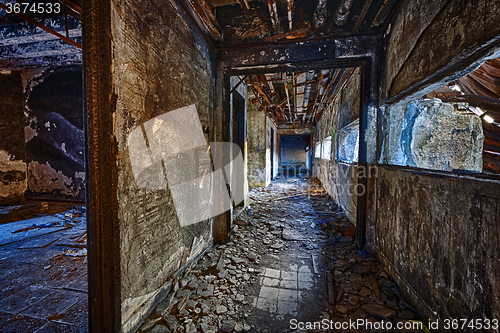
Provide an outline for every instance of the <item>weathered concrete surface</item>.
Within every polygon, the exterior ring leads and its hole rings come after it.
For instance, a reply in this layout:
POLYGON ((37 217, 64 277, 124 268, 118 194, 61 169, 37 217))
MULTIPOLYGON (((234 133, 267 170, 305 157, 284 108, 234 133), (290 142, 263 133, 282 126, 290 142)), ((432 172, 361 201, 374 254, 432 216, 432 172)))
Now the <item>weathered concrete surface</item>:
POLYGON ((443 85, 448 81, 452 81, 454 77, 443 78, 443 75, 450 75, 454 72, 466 71, 460 75, 472 70, 481 54, 484 56, 492 45, 497 44, 500 31, 498 23, 500 16, 500 5, 499 1, 482 0, 473 2, 459 0, 445 1, 411 0, 403 3, 395 17, 385 33, 386 56, 381 87, 381 104, 392 98, 398 96, 392 103, 408 98, 412 100, 443 85), (430 84, 440 80, 445 80, 434 87, 430 84), (474 55, 475 50, 479 53, 474 55), (409 96, 414 93, 418 95, 409 96))
POLYGON ((377 185, 377 198, 376 251, 390 269, 406 295, 418 305, 418 309, 425 319, 436 317, 441 320, 453 318, 475 319, 482 318, 494 319, 500 317, 500 266, 497 258, 499 257, 500 185, 499 181, 444 173, 402 169, 397 167, 379 167, 379 175, 377 185))
POLYGON ((381 163, 447 171, 460 170, 482 172, 482 153, 484 137, 481 120, 476 115, 469 111, 467 105, 459 104, 444 103, 437 99, 416 101, 402 107, 394 106, 386 109, 387 122, 384 127, 386 134, 384 141, 381 163))
MULTIPOLYGON (((363 189, 358 184, 358 170, 355 164, 337 161, 336 151, 332 150, 330 160, 326 160, 322 159, 316 160, 315 175, 321 182, 325 188, 335 201, 342 207, 352 224, 356 224, 357 200, 357 194, 361 194, 363 189)), ((359 118, 360 105, 361 101, 360 91, 361 87, 361 70, 357 68, 349 80, 339 92, 324 112, 317 127, 317 132, 315 141, 321 140, 326 137, 333 136, 332 141, 332 147, 335 147, 335 133, 350 123, 359 118)))
POLYGON ((3 138, 0 142, 0 198, 18 197, 24 195, 27 186, 26 155, 26 151, 24 141, 24 119, 23 96, 23 87, 20 71, 8 71, 6 72, 0 72, 0 94, 2 98, 0 105, 0 137, 3 138))
POLYGON ((82 66, 73 66, 48 69, 22 70, 22 74, 25 91, 24 95, 25 103, 26 125, 25 129, 26 151, 28 166, 28 192, 29 196, 57 199, 85 199, 85 145, 83 115, 82 66))
MULTIPOLYGON (((118 150, 117 161, 118 183, 117 194, 118 206, 118 219, 120 234, 121 320, 123 332, 133 332, 170 288, 168 280, 174 272, 193 259, 192 247, 194 242, 202 248, 211 245, 211 221, 204 221, 181 228, 170 190, 151 190, 139 188, 134 179, 127 143, 129 133, 145 122, 166 112, 195 104, 207 144, 213 131, 211 117, 213 110, 213 78, 211 74, 213 60, 199 36, 193 37, 191 26, 183 21, 167 1, 155 0, 146 2, 128 1, 113 1, 112 10, 113 67, 112 75, 116 106, 113 116, 113 130, 118 150)), ((170 166, 182 172, 181 176, 190 179, 201 176, 196 166, 183 164, 170 166)), ((181 147, 168 147, 175 150, 181 147)))
POLYGON ((248 98, 247 128, 248 168, 248 183, 250 187, 263 187, 267 186, 266 180, 267 176, 266 171, 266 134, 265 136, 267 125, 266 116, 265 112, 258 111, 258 105, 250 102, 250 98, 248 98))
POLYGON ((267 117, 265 112, 258 110, 258 104, 253 104, 250 100, 254 95, 250 93, 247 104, 248 104, 247 144, 248 152, 248 185, 251 187, 265 187, 269 185, 272 178, 276 177, 278 173, 278 168, 279 158, 276 126, 269 117, 267 117), (271 174, 271 159, 273 159, 273 174, 271 174), (270 150, 273 148, 274 152, 270 150))

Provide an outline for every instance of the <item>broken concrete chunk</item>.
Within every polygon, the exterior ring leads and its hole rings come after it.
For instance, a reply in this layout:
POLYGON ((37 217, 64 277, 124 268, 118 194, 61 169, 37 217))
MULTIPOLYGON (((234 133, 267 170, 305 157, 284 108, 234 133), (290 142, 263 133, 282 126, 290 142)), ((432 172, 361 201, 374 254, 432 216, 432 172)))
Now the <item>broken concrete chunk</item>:
POLYGON ((372 294, 371 290, 365 287, 362 287, 360 291, 359 290, 359 295, 362 297, 366 297, 372 294))
POLYGON ((166 326, 159 324, 155 326, 150 330, 146 333, 166 333, 170 332, 169 328, 166 327, 166 326))
POLYGON ((160 316, 159 318, 153 319, 147 319, 143 325, 139 328, 138 332, 141 333, 149 331, 152 328, 161 321, 162 321, 162 318, 160 316))
POLYGON ((221 315, 226 313, 227 312, 227 308, 225 306, 221 305, 219 305, 218 307, 217 305, 216 311, 217 315, 221 315))
POLYGON ((223 332, 227 333, 232 332, 235 326, 235 322, 233 321, 222 321, 219 327, 220 332, 223 332))
POLYGON ((186 333, 196 333, 197 331, 196 327, 194 323, 191 322, 186 325, 186 333))
POLYGON ((200 323, 200 328, 202 332, 202 333, 206 333, 210 328, 210 326, 208 324, 204 323, 200 323))
POLYGON ((383 306, 376 304, 368 304, 364 306, 363 305, 364 310, 371 315, 377 318, 387 320, 391 320, 396 316, 396 312, 393 310, 383 306))
POLYGON ((343 314, 347 313, 348 311, 349 310, 345 307, 341 305, 336 305, 336 307, 337 311, 338 311, 343 314))

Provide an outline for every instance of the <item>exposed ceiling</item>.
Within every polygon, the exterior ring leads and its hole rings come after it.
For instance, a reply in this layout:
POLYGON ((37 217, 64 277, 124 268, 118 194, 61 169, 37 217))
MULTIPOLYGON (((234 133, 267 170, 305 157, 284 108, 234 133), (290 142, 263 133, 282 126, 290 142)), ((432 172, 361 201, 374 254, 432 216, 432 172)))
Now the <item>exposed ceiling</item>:
POLYGON ((267 113, 275 122, 279 127, 286 128, 297 128, 310 127, 315 121, 319 120, 324 108, 337 94, 343 85, 347 82, 354 72, 354 68, 344 68, 346 69, 314 70, 303 72, 282 73, 249 75, 244 77, 240 77, 240 82, 245 82, 254 97, 250 99, 251 103, 258 104, 258 109, 267 113))
POLYGON ((298 39, 302 40, 320 38, 336 38, 357 35, 380 34, 387 21, 400 1, 395 0, 272 0, 250 1, 246 0, 188 0, 188 2, 211 10, 215 19, 212 23, 220 33, 214 35, 219 47, 228 47, 237 45, 298 39))
POLYGON ((7 25, 19 23, 27 20, 23 16, 27 17, 34 20, 40 20, 65 16, 66 14, 81 22, 82 19, 81 14, 81 0, 22 0, 12 1, 1 1, 5 7, 9 4, 13 5, 17 4, 19 13, 8 13, 0 17, 0 25, 7 25), (17 14, 23 14, 21 15, 15 15, 17 14))

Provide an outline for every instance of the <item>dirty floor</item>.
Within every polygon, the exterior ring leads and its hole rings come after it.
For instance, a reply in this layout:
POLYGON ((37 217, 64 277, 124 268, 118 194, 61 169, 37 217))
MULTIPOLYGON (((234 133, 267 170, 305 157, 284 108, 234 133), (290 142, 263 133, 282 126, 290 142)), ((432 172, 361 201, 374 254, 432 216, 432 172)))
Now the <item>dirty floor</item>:
POLYGON ((2 208, 0 212, 5 223, 0 225, 0 333, 34 332, 38 333, 55 332, 87 332, 88 319, 87 290, 86 226, 85 217, 85 207, 72 204, 48 203, 31 203, 2 208), (24 216, 31 214, 31 218, 14 222, 9 219, 19 219, 19 211, 24 216))
POLYGON ((280 178, 268 187, 251 190, 249 207, 240 213, 236 221, 228 244, 210 249, 199 261, 173 282, 171 292, 140 328, 138 332, 307 332, 303 328, 310 332, 327 332, 323 323, 328 322, 331 332, 423 332, 417 327, 420 323, 414 309, 403 297, 397 285, 388 277, 377 259, 356 248, 353 239, 355 230, 345 217, 340 208, 314 183, 302 178, 280 178), (353 329, 335 329, 350 321, 362 320, 363 324, 353 329), (386 327, 389 321, 394 328, 399 323, 409 329, 377 330, 386 327))

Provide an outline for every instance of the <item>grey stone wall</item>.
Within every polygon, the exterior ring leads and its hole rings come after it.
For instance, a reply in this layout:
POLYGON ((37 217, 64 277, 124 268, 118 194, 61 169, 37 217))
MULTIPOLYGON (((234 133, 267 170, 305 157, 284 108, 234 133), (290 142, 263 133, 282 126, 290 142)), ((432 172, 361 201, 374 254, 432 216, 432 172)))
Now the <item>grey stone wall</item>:
POLYGON ((15 198, 24 195, 27 185, 26 149, 24 141, 24 119, 23 96, 23 88, 21 74, 19 71, 5 71, 0 73, 0 95, 2 98, 0 105, 0 136, 3 140, 0 140, 0 199, 15 198))
MULTIPOLYGON (((214 132, 212 127, 214 83, 213 70, 214 66, 213 51, 188 19, 177 12, 168 1, 155 0, 151 1, 112 1, 112 21, 113 59, 112 76, 116 107, 113 116, 113 134, 116 140, 118 183, 117 194, 120 237, 121 317, 123 332, 135 331, 152 309, 166 294, 172 274, 193 259, 193 251, 210 245, 212 219, 181 227, 178 216, 187 212, 176 211, 172 194, 169 189, 148 189, 139 187, 135 182, 129 153, 128 140, 130 133, 146 122, 167 112, 191 105, 195 105, 207 144, 214 132)), ((171 160, 168 166, 183 173, 178 176, 184 179, 193 179, 200 176, 196 163, 173 165, 171 160)), ((202 152, 186 152, 194 161, 203 159, 202 152)), ((196 198, 185 198, 196 205, 196 198)), ((183 142, 179 142, 179 146, 167 148, 181 149, 183 142)), ((186 139, 190 139, 190 133, 185 133, 186 139)))
POLYGON ((419 313, 425 318, 441 320, 441 331, 445 332, 442 320, 455 318, 474 319, 491 319, 500 317, 500 264, 498 260, 500 253, 498 245, 500 241, 500 181, 491 180, 440 172, 430 172, 392 167, 380 167, 376 187, 377 195, 376 252, 399 283, 401 289, 418 307, 419 313))

